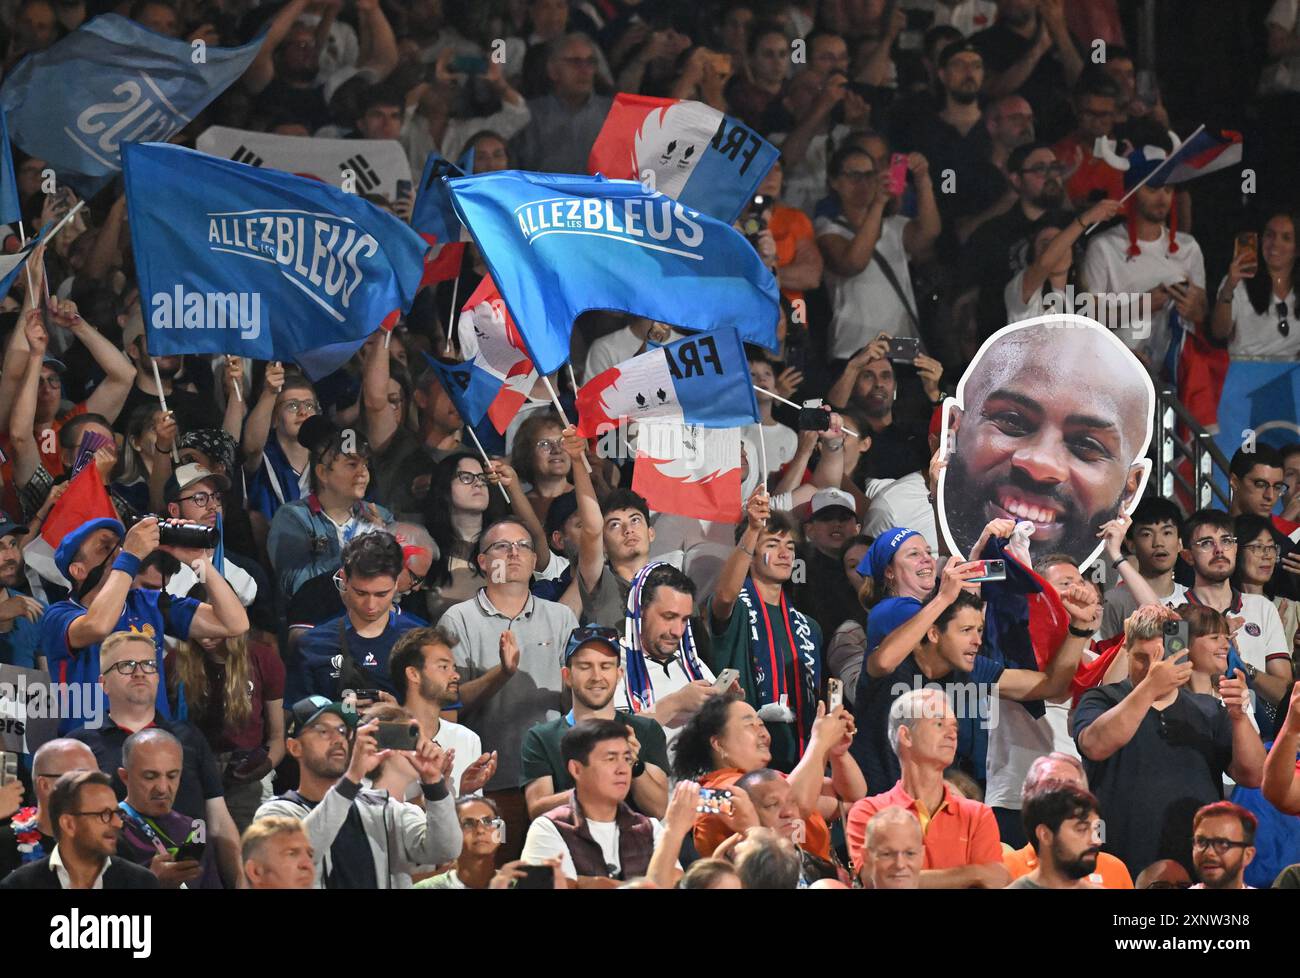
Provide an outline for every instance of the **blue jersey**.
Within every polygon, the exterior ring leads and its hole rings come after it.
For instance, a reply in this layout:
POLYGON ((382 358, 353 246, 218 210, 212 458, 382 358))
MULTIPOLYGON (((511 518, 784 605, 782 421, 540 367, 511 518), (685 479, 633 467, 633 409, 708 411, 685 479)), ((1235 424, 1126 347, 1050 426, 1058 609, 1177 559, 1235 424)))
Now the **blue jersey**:
POLYGON ((403 634, 415 628, 425 627, 427 623, 416 617, 398 612, 390 612, 388 625, 381 635, 371 638, 360 636, 345 614, 322 623, 305 633, 299 642, 297 659, 288 672, 284 702, 293 703, 308 695, 319 694, 336 700, 343 688, 377 688, 398 695, 390 676, 388 661, 392 647, 403 634), (352 663, 346 671, 343 666, 345 653, 352 663))
MULTIPOLYGON (((154 640, 159 679, 156 703, 158 715, 171 720, 163 665, 164 655, 163 634, 182 640, 188 640, 193 617, 202 603, 192 598, 168 598, 165 609, 159 606, 160 591, 133 588, 128 591, 121 616, 114 631, 130 630, 143 633, 154 640)), ((51 604, 41 621, 40 647, 53 680, 59 683, 80 685, 83 692, 80 702, 89 702, 89 690, 100 678, 100 643, 74 649, 69 647, 68 630, 75 620, 87 614, 87 608, 70 599, 51 604)), ((60 718, 58 731, 61 736, 84 725, 85 715, 60 718)), ((70 697, 70 703, 77 704, 78 700, 70 697)))

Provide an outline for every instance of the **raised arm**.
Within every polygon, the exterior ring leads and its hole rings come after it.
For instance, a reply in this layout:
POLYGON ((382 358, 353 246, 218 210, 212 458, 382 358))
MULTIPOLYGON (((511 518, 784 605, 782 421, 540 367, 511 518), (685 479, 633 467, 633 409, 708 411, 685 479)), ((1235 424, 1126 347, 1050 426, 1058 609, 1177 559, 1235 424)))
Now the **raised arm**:
MULTIPOLYGON (((826 396, 826 401, 836 408, 844 408, 850 401, 859 376, 867 363, 886 356, 889 346, 889 335, 882 332, 870 343, 851 358, 846 365, 844 370, 831 387, 826 396)), ((858 434, 866 435, 865 431, 858 434)))
POLYGON ((1300 815, 1300 779, 1297 775, 1297 751, 1300 747, 1300 682, 1292 688, 1288 711, 1281 729, 1268 753, 1263 772, 1262 789, 1265 798, 1280 811, 1288 815, 1300 815))
POLYGON ((395 34, 378 0, 355 0, 358 15, 360 52, 357 65, 358 69, 371 69, 380 80, 387 78, 398 65, 399 55, 395 34))
POLYGON ((1111 220, 1122 209, 1119 201, 1107 199, 1096 203, 1081 215, 1077 216, 1051 240, 1043 252, 1026 270, 1022 280, 1021 303, 1027 303, 1031 297, 1039 292, 1053 269, 1057 267, 1073 249, 1078 239, 1091 224, 1111 220))
POLYGON ((597 586, 605 564, 605 552, 603 542, 603 516, 591 477, 583 463, 586 453, 586 442, 577 433, 576 427, 569 425, 562 433, 563 447, 572 460, 571 470, 576 494, 577 513, 580 519, 579 554, 575 578, 580 575, 583 584, 589 592, 597 586))
POLYGON ((382 452, 388 445, 398 429, 400 419, 390 406, 388 400, 388 390, 390 378, 390 355, 383 345, 382 331, 376 331, 363 346, 362 394, 368 438, 374 452, 382 452))
POLYGON ((36 472, 41 462, 39 447, 34 429, 36 408, 43 361, 48 339, 39 310, 31 310, 26 313, 21 330, 14 331, 24 333, 26 352, 20 355, 24 365, 9 421, 9 434, 14 453, 13 474, 15 488, 24 486, 36 472))
POLYGON ((978 576, 982 573, 980 565, 949 560, 944 568, 938 592, 910 619, 890 632, 866 659, 865 664, 868 674, 875 679, 892 673, 919 644, 940 616, 956 599, 967 579, 978 576))
POLYGON ((280 362, 270 362, 267 366, 260 395, 245 423, 241 447, 245 458, 244 465, 246 472, 253 473, 260 467, 264 449, 270 433, 276 399, 285 382, 285 370, 280 362))
POLYGON ((912 175, 917 194, 918 210, 917 216, 908 222, 902 231, 903 242, 906 253, 914 259, 925 257, 941 233, 942 223, 930 177, 928 160, 921 153, 913 152, 908 155, 908 167, 912 175))
POLYGON ((711 615, 712 623, 719 626, 730 620, 733 609, 750 569, 759 536, 770 515, 770 499, 764 483, 760 482, 746 503, 747 526, 736 546, 728 557, 719 575, 711 605, 711 615))
POLYGON ((886 185, 888 174, 877 174, 874 179, 876 191, 870 202, 864 221, 851 238, 833 234, 821 234, 817 240, 823 255, 826 267, 842 278, 851 278, 863 272, 872 260, 882 229, 885 207, 890 199, 886 185))
POLYGON ((1020 702, 1044 699, 1055 699, 1067 691, 1075 674, 1098 618, 1099 606, 1095 590, 1090 585, 1076 585, 1061 593, 1060 598, 1070 616, 1070 628, 1089 633, 1082 636, 1069 631, 1044 670, 1012 669, 1004 670, 997 684, 998 694, 1005 698, 1020 702))
POLYGON ((274 53, 286 37, 296 21, 305 12, 310 0, 289 0, 273 18, 257 55, 242 77, 243 86, 254 95, 261 93, 275 78, 274 53))
POLYGON ((86 402, 87 412, 101 414, 111 422, 116 421, 135 382, 136 368, 120 349, 89 324, 80 316, 76 304, 70 300, 50 299, 50 320, 55 325, 69 330, 87 350, 105 374, 105 379, 95 387, 86 402))
POLYGON ((1128 744, 1135 734, 1152 705, 1188 682, 1193 668, 1185 652, 1176 659, 1159 659, 1152 664, 1145 678, 1120 702, 1105 712, 1079 733, 1077 740, 1080 753, 1091 761, 1103 761, 1128 744))

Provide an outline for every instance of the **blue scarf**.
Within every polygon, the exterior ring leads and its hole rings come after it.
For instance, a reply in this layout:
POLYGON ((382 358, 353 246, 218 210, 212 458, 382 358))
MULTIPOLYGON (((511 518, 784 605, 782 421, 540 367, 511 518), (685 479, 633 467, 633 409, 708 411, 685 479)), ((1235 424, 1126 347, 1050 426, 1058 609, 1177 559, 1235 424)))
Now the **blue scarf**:
POLYGON ((758 704, 779 703, 782 695, 786 695, 786 705, 797 715, 796 738, 800 757, 804 753, 815 720, 821 683, 821 660, 810 622, 803 613, 789 606, 783 589, 780 598, 781 623, 794 658, 795 682, 791 691, 790 675, 783 661, 779 661, 771 622, 765 604, 755 589, 751 578, 747 577, 737 599, 746 607, 749 620, 750 651, 755 688, 752 692, 758 704))
MULTIPOLYGON (((634 712, 639 713, 654 708, 654 694, 641 642, 642 606, 642 589, 649 572, 664 561, 649 562, 634 576, 629 592, 625 613, 624 653, 626 658, 625 681, 628 698, 634 712)), ((703 669, 697 658, 691 625, 688 619, 681 642, 680 651, 684 669, 692 681, 705 678, 703 669)))

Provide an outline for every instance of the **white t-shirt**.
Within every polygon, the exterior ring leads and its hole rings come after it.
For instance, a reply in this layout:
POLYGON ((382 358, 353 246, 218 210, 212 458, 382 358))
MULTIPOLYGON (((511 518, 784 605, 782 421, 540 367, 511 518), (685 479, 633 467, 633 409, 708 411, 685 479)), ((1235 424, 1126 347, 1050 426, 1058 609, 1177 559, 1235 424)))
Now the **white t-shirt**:
MULTIPOLYGON (((776 472, 795 457, 798 445, 798 435, 794 430, 779 422, 771 425, 763 425, 761 433, 765 450, 769 472, 776 472)), ((742 437, 747 439, 757 447, 760 439, 759 424, 749 424, 741 429, 742 437)))
POLYGON ((1044 315, 1046 311, 1041 287, 1032 294, 1027 303, 1021 299, 1023 282, 1028 269, 1021 269, 1008 283, 1004 290, 1004 301, 1008 324, 1044 315))
MULTIPOLYGON (((841 123, 833 128, 830 134, 820 133, 810 139, 802 162, 785 169, 782 191, 782 203, 797 208, 812 216, 819 201, 827 196, 827 169, 830 158, 837 149, 843 146, 852 131, 848 125, 841 123)), ((769 137, 772 144, 781 147, 788 137, 788 133, 773 133, 769 137)))
MULTIPOLYGON (((679 650, 677 655, 666 663, 661 663, 650 657, 645 657, 646 670, 656 702, 688 685, 692 680, 682 664, 682 654, 679 650)), ((618 709, 630 713, 635 713, 628 694, 626 682, 620 682, 617 695, 618 709)), ((682 727, 666 727, 661 723, 667 744, 671 745, 682 727)), ((716 677, 697 653, 702 678, 711 683, 716 677)), ((626 672, 626 650, 621 654, 622 666, 626 672)))
MULTIPOLYGON (((483 754, 481 740, 478 734, 461 724, 441 719, 438 732, 431 740, 444 749, 455 749, 451 777, 456 790, 452 792, 454 798, 461 794, 459 789, 460 781, 467 768, 483 754)), ((472 794, 482 795, 481 788, 472 794)))
POLYGON ((997 18, 997 4, 992 0, 960 0, 954 5, 942 2, 934 3, 934 18, 932 26, 953 26, 966 37, 992 26, 997 18))
POLYGON ((924 476, 918 471, 897 479, 868 480, 864 494, 871 500, 863 522, 862 534, 878 536, 892 527, 906 527, 920 533, 932 549, 938 550, 939 540, 934 514, 924 476))
MULTIPOLYGON (((588 348, 582 380, 585 384, 600 373, 636 355, 646 341, 638 338, 629 325, 595 339, 588 348)), ((684 334, 672 331, 669 342, 683 338, 684 334)))
MULTIPOLYGON (((825 275, 832 301, 832 316, 830 353, 831 359, 848 359, 863 348, 882 332, 891 336, 918 337, 917 331, 907 310, 916 308, 902 233, 909 220, 899 214, 884 218, 873 258, 861 272, 849 278, 840 278, 827 267, 825 275), (878 263, 881 258, 888 262, 907 300, 905 308, 878 263)), ((822 217, 814 224, 817 235, 832 235, 851 240, 856 232, 836 220, 822 217)))
MULTIPOLYGON (((567 845, 556 826, 549 818, 541 817, 533 821, 529 827, 520 860, 527 864, 536 864, 560 855, 562 870, 567 879, 576 879, 578 875, 567 845)), ((619 831, 616 822, 600 822, 587 818, 587 827, 593 839, 600 846, 605 863, 614 869, 609 875, 615 875, 622 870, 619 855, 619 831)), ((659 820, 651 819, 656 846, 664 832, 659 820)))
POLYGON ((984 801, 987 806, 1019 810, 1024 778, 1034 760, 1054 750, 1056 737, 1051 723, 1046 714, 1035 719, 1021 703, 999 697, 997 720, 988 730, 987 765, 987 784, 984 801))
MULTIPOLYGON (((1203 289, 1206 281, 1202 251, 1195 238, 1181 232, 1176 235, 1178 250, 1170 255, 1167 231, 1155 240, 1138 242, 1140 255, 1128 257, 1129 240, 1127 228, 1122 224, 1095 236, 1086 253, 1083 266, 1084 285, 1089 292, 1111 295, 1147 293, 1160 286, 1187 281, 1203 289)), ((1104 322, 1106 310, 1098 308, 1098 316, 1133 352, 1145 352, 1157 367, 1166 353, 1169 342, 1169 318, 1174 305, 1170 300, 1159 310, 1152 313, 1149 331, 1132 324, 1116 329, 1114 324, 1104 322)))
MULTIPOLYGON (((1300 52, 1266 65, 1261 73, 1259 94, 1300 92, 1300 52)), ((1276 0, 1266 19, 1266 26, 1277 26, 1288 34, 1300 33, 1300 4, 1295 0, 1276 0)))
MULTIPOLYGON (((1137 602, 1130 588, 1122 581, 1106 593, 1100 636, 1103 640, 1122 633, 1125 621, 1137 608, 1137 602)), ((1186 587, 1174 581, 1173 590, 1169 596, 1159 599, 1164 606, 1173 608, 1185 603, 1186 587)))
POLYGON ((1259 594, 1242 594, 1242 608, 1238 614, 1246 620, 1234 639, 1239 655, 1244 661, 1262 671, 1266 669, 1268 661, 1274 659, 1290 660, 1290 649, 1280 617, 1276 607, 1269 598, 1259 594))
MULTIPOLYGON (((1294 359, 1300 354, 1300 319, 1297 315, 1296 293, 1293 288, 1282 301, 1271 291, 1266 312, 1259 314, 1250 301, 1244 281, 1238 283, 1233 292, 1231 306, 1235 330, 1229 345, 1230 357, 1272 357, 1294 359), (1286 337, 1278 329, 1279 318, 1276 305, 1281 301, 1285 302, 1290 329, 1286 337)), ((1209 302, 1214 303, 1226 280, 1225 276, 1214 296, 1209 297, 1209 302)), ((1268 274, 1263 268, 1256 274, 1268 274)))

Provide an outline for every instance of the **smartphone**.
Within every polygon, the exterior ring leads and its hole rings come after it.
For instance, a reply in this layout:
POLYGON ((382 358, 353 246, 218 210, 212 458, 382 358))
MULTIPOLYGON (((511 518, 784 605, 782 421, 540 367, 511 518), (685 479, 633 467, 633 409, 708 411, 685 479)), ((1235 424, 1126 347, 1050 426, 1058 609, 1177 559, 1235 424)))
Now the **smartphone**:
POLYGON ((1163 646, 1165 658, 1177 657, 1185 652, 1189 645, 1189 623, 1185 620, 1174 621, 1164 621, 1163 626, 1163 646))
POLYGON ((721 814, 730 812, 732 794, 729 790, 701 788, 696 813, 721 814))
POLYGON ((408 721, 388 722, 381 721, 378 725, 375 736, 378 749, 413 750, 417 747, 419 736, 419 729, 417 724, 408 721))
POLYGON ((843 682, 836 678, 828 678, 827 683, 827 712, 829 713, 833 711, 838 707, 842 706, 844 701, 843 688, 843 682))
POLYGON ((731 668, 724 668, 717 676, 713 685, 715 690, 721 693, 725 693, 737 681, 739 674, 738 670, 731 668))
POLYGON ((1252 268, 1251 277, 1257 272, 1258 258, 1258 236, 1256 232, 1250 231, 1248 232, 1240 232, 1236 235, 1234 243, 1234 262, 1240 257, 1244 257, 1244 262, 1247 266, 1252 268))
POLYGON ((513 887, 518 889, 545 890, 553 889, 555 884, 554 869, 550 866, 524 865, 519 868, 525 873, 523 877, 515 880, 513 887))
POLYGON ((899 196, 905 191, 908 168, 908 158, 906 154, 895 153, 890 156, 889 171, 889 193, 894 196, 899 196))
POLYGON ((379 689, 358 689, 354 691, 356 700, 360 701, 379 702, 379 689))
POLYGON ((830 413, 823 409, 821 399, 805 400, 799 412, 797 426, 799 431, 825 431, 830 429, 830 413))
POLYGON ((0 752, 0 786, 19 780, 18 771, 18 754, 11 752, 0 752))
POLYGON ((200 861, 204 854, 206 847, 206 843, 193 841, 183 843, 178 846, 174 859, 176 862, 193 860, 194 861, 200 861))
POLYGON ((904 363, 914 363, 917 355, 920 351, 920 339, 912 337, 890 337, 888 341, 889 345, 887 357, 890 361, 904 363))
POLYGON ((449 67, 450 72, 456 74, 474 75, 487 73, 488 61, 484 57, 469 55, 461 55, 452 60, 449 67))
POLYGON ((966 578, 967 582, 1000 581, 1006 579, 1006 568, 1005 561, 1001 559, 989 559, 972 562, 980 568, 980 575, 972 578, 966 578))
POLYGON ((413 182, 410 180, 396 180, 395 186, 396 198, 410 197, 413 193, 413 182))

